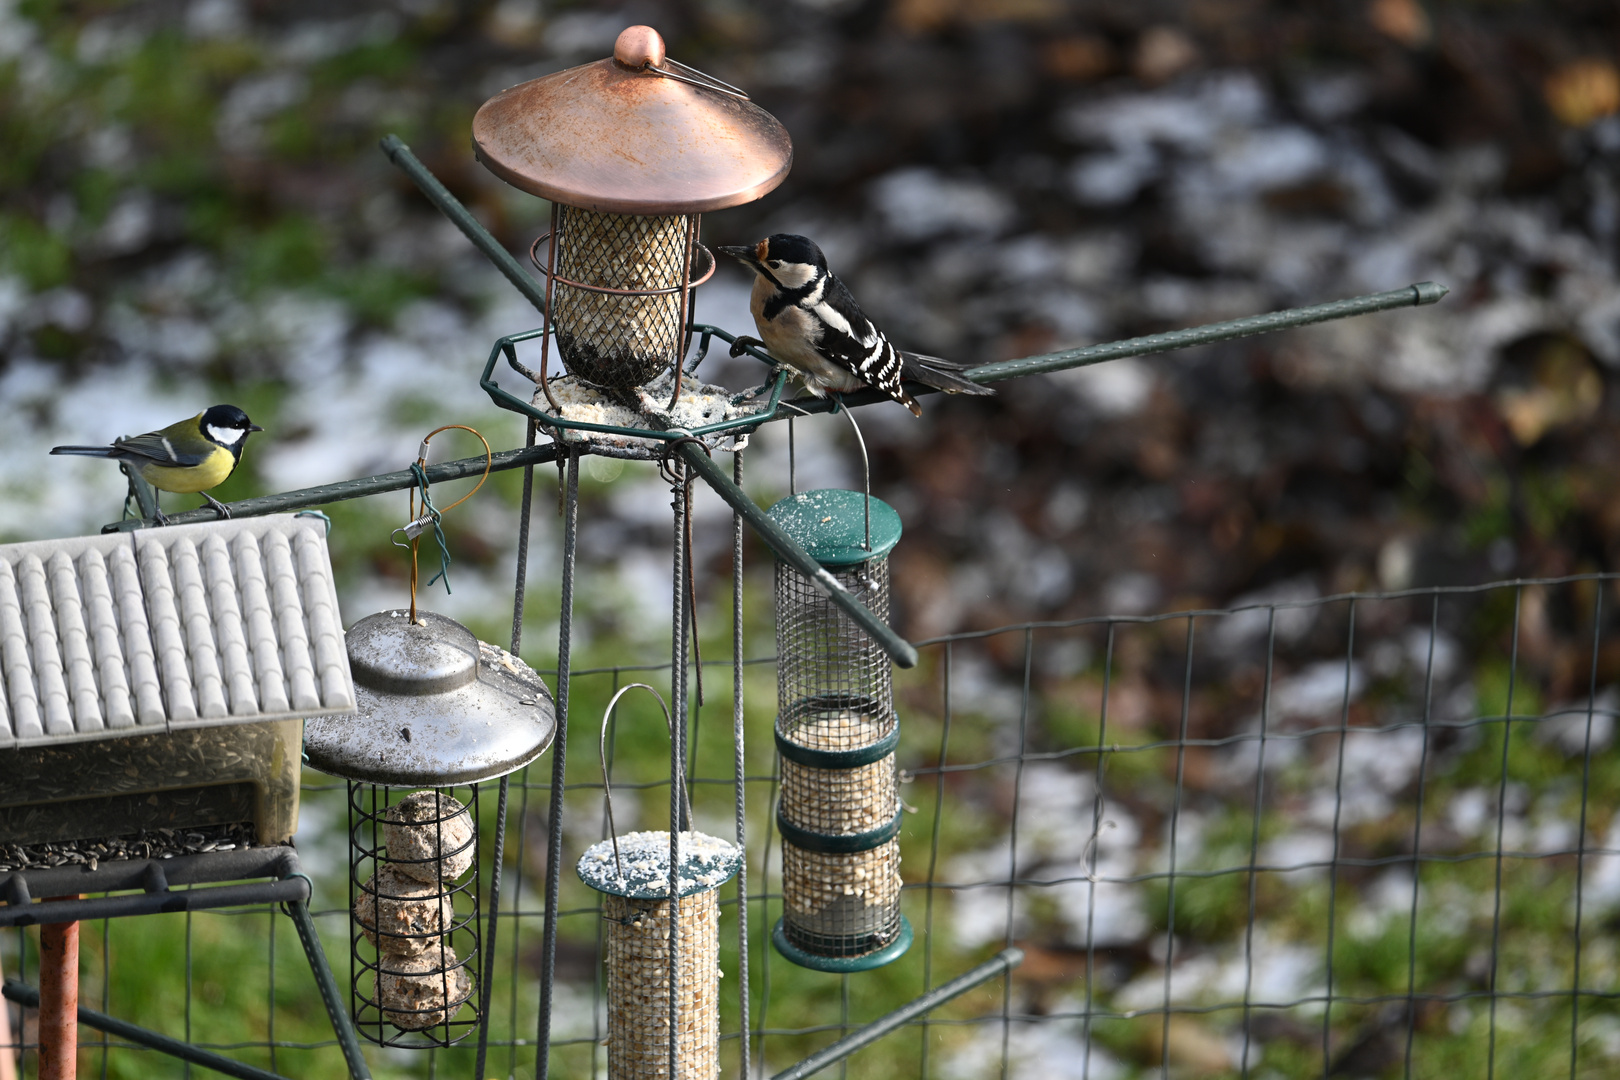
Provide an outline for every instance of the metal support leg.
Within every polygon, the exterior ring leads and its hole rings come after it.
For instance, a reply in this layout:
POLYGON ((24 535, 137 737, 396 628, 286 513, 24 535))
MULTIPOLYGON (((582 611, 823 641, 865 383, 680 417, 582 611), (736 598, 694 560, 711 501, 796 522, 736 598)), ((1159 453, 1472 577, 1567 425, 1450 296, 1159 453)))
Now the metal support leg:
POLYGON ((571 653, 571 627, 578 512, 579 455, 570 452, 567 463, 562 584, 559 615, 559 650, 555 710, 557 727, 552 746, 553 760, 546 879, 546 906, 543 926, 541 1000, 538 1023, 536 1073, 537 1080, 546 1080, 549 1068, 550 1029, 555 971, 556 926, 562 855, 562 830, 571 653))
POLYGON ((78 1032, 77 1021, 79 986, 79 922, 62 922, 41 926, 40 938, 39 1049, 38 1080, 74 1080, 77 1073, 78 1032))
POLYGON ((284 904, 284 909, 294 923, 324 1004, 343 1053, 352 1080, 370 1080, 371 1073, 361 1052, 359 1039, 342 993, 333 975, 307 904, 302 901, 289 901, 284 904))

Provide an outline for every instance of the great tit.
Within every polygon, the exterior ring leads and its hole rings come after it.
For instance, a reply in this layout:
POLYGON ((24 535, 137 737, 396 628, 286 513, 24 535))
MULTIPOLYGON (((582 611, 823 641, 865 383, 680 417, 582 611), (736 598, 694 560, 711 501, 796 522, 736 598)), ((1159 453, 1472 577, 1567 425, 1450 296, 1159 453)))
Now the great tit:
MULTIPOLYGON (((74 455, 111 458, 125 464, 160 492, 200 493, 221 517, 230 517, 227 509, 206 492, 228 478, 239 463, 247 435, 264 429, 252 423, 241 409, 231 404, 215 405, 196 416, 142 435, 117 439, 111 446, 56 446, 49 452, 54 455, 74 455)), ((161 510, 156 517, 162 524, 161 510)))
POLYGON ((750 308, 762 339, 739 338, 730 351, 736 357, 745 345, 764 345, 772 357, 799 372, 811 394, 820 397, 872 386, 920 416, 921 408, 901 382, 906 378, 949 393, 988 394, 995 392, 964 377, 964 366, 935 357, 900 352, 861 310, 845 285, 831 272, 820 248, 804 236, 775 233, 751 247, 721 247, 717 250, 744 263, 755 272, 750 308))

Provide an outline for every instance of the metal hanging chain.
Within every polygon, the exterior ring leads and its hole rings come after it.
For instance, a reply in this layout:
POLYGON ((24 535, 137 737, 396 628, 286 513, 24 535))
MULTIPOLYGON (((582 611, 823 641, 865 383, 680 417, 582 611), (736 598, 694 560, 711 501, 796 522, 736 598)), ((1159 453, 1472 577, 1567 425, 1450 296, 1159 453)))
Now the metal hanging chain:
POLYGON ((448 571, 451 561, 442 527, 442 515, 464 503, 480 490, 487 480, 493 464, 493 451, 487 439, 475 429, 467 425, 453 424, 439 427, 425 436, 420 445, 416 461, 411 464, 410 471, 414 481, 409 498, 410 521, 390 534, 391 542, 398 547, 408 547, 411 553, 410 592, 410 623, 417 623, 417 594, 419 575, 418 556, 421 535, 431 528, 440 552, 440 570, 426 584, 430 586, 442 578, 449 594, 448 571), (447 507, 434 507, 430 494, 430 482, 425 472, 431 439, 438 434, 449 429, 465 430, 477 437, 485 448, 485 468, 477 483, 472 489, 447 507), (407 544, 403 544, 392 537, 404 533, 407 544))
MULTIPOLYGON (((614 852, 616 869, 620 876, 624 876, 612 808, 609 770, 606 761, 606 748, 608 724, 620 699, 629 691, 638 688, 646 690, 654 696, 663 712, 671 739, 672 749, 675 743, 675 729, 673 717, 663 697, 650 685, 638 682, 628 684, 620 689, 613 695, 604 712, 599 734, 599 765, 602 777, 608 828, 614 852)), ((686 808, 687 818, 691 818, 690 794, 682 783, 680 793, 686 808)))

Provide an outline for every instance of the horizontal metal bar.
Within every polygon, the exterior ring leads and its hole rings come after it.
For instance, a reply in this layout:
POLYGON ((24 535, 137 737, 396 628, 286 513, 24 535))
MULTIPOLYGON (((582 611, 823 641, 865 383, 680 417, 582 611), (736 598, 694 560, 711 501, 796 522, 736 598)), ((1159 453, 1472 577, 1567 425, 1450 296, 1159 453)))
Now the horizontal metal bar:
MULTIPOLYGON (((409 469, 366 477, 224 504, 233 518, 259 516, 344 501, 408 488, 415 482, 409 469)), ((548 443, 494 453, 489 467, 491 473, 555 461, 556 445, 548 443)), ((428 466, 425 471, 431 484, 482 475, 486 460, 483 455, 428 466)), ((186 524, 218 520, 212 508, 205 508, 167 515, 165 520, 170 524, 186 524)), ((104 526, 102 532, 118 532, 154 526, 154 521, 127 520, 104 526)))
MULTIPOLYGON (((1435 304, 1449 293, 1448 287, 1432 282, 1421 282, 1399 289, 1163 333, 977 366, 963 372, 967 378, 983 385, 1034 374, 1047 374, 1117 359, 1153 354, 1398 308, 1435 304)), ((823 398, 797 398, 786 403, 804 414, 835 411, 840 405, 852 407, 890 400, 886 395, 869 389, 843 395, 841 399, 823 398)), ((914 383, 907 387, 914 396, 939 392, 933 388, 914 383)))
POLYGON ((283 878, 301 871, 295 850, 289 845, 268 845, 159 858, 110 859, 101 861, 93 871, 87 864, 0 871, 0 900, 8 900, 20 885, 24 896, 49 897, 133 889, 150 890, 173 886, 236 882, 259 878, 283 878))
POLYGON ((772 1080, 802 1080, 827 1067, 840 1061, 919 1016, 973 988, 1018 966, 1024 958, 1023 950, 1008 947, 989 961, 930 991, 897 1010, 878 1019, 774 1076, 772 1080))
MULTIPOLYGON (((279 1074, 261 1069, 117 1018, 81 1006, 77 1009, 79 1023, 131 1042, 242 1080, 287 1080, 279 1074)), ((38 1008, 40 991, 26 983, 8 979, 3 986, 3 997, 27 1008, 38 1008)))
POLYGON ((916 649, 857 599, 740 489, 702 449, 689 442, 674 444, 681 458, 725 500, 778 556, 822 589, 836 605, 870 636, 901 668, 914 668, 919 661, 916 649))
POLYGON ((309 881, 301 876, 276 881, 187 889, 165 889, 149 892, 21 905, 17 904, 0 907, 0 927, 52 924, 91 920, 307 900, 310 894, 309 881))
POLYGON ((544 289, 522 267, 515 257, 479 223, 469 210, 453 196, 397 135, 389 134, 380 140, 381 148, 393 163, 409 176, 427 198, 483 252, 512 284, 541 312, 545 311, 544 289))

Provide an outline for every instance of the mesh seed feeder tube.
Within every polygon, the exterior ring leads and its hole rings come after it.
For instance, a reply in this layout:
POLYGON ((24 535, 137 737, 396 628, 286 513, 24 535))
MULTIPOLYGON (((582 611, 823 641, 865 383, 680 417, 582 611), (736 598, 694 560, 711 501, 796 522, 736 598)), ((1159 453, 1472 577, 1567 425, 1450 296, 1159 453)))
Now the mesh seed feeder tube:
MULTIPOLYGON (((893 697, 892 661, 876 642, 836 607, 821 586, 782 561, 777 561, 775 595, 779 711, 774 736, 782 761, 782 788, 776 821, 783 838, 784 913, 772 936, 779 953, 801 966, 836 972, 867 970, 890 962, 910 947, 912 928, 900 912, 899 833, 901 811, 896 786, 895 753, 899 732, 893 697)), ((844 587, 862 600, 881 619, 889 619, 889 555, 902 533, 898 514, 883 501, 849 490, 818 490, 794 494, 772 506, 768 514, 844 587)))
POLYGON ((572 378, 609 393, 632 391, 673 370, 671 408, 681 389, 679 362, 688 345, 692 290, 714 273, 714 257, 698 241, 702 213, 755 201, 779 185, 791 167, 791 143, 783 126, 739 90, 668 58, 662 37, 649 26, 632 26, 618 36, 613 56, 508 88, 482 105, 473 121, 476 157, 500 179, 552 203, 551 228, 530 251, 546 282, 546 325, 539 379, 547 401, 561 413, 546 380, 551 336, 572 378), (549 238, 548 253, 542 261, 538 248, 549 238))
POLYGON ((531 762, 549 746, 556 728, 552 697, 538 674, 516 657, 477 638, 461 624, 433 613, 392 610, 363 618, 347 631, 348 661, 354 676, 358 709, 354 715, 317 717, 306 724, 305 750, 310 766, 348 781, 352 1014, 359 1033, 380 1045, 409 1048, 447 1047, 477 1030, 480 1020, 480 923, 479 788, 531 762))
MULTIPOLYGON (((582 882, 603 894, 607 1014, 608 1077, 612 1080, 708 1080, 719 1075, 719 995, 718 890, 733 878, 742 862, 742 849, 727 841, 695 831, 642 831, 619 836, 614 825, 605 749, 607 721, 621 697, 631 689, 646 689, 657 698, 669 725, 669 711, 655 689, 635 682, 620 689, 605 709, 600 746, 604 795, 610 836, 586 850, 576 867, 582 882)), ((672 818, 691 817, 683 783, 676 773, 672 818)))

